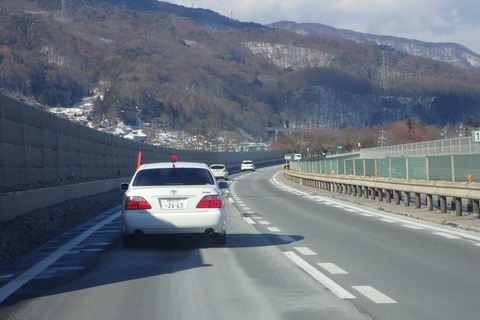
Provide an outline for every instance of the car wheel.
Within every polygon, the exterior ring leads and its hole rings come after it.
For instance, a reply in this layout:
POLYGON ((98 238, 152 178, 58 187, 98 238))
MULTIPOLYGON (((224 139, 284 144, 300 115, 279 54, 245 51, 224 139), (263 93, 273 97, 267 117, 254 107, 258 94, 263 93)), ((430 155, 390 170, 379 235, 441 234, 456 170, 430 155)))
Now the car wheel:
POLYGON ((227 235, 226 231, 224 234, 219 234, 217 233, 213 234, 212 243, 213 241, 213 246, 218 247, 222 247, 226 245, 227 235))

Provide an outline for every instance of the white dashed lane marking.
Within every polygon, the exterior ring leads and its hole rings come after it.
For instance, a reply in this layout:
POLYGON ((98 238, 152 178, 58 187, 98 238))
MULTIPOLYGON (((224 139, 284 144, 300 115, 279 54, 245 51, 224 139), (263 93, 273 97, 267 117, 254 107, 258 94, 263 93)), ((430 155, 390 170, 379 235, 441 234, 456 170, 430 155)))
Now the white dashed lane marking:
POLYGON ((306 247, 294 247, 295 251, 296 250, 303 255, 317 255, 317 254, 308 248, 306 247))
POLYGON ((311 265, 297 255, 293 252, 289 251, 290 252, 284 252, 285 255, 298 266, 307 273, 341 299, 355 299, 355 296, 340 286, 311 265))
POLYGON ((281 230, 275 227, 267 227, 267 229, 271 232, 281 232, 281 230))
POLYGON ((370 286, 352 286, 354 289, 361 293, 374 302, 378 304, 393 304, 397 303, 397 302, 379 291, 374 288, 370 286))
POLYGON ((327 271, 332 274, 348 274, 348 272, 347 272, 341 268, 332 263, 317 263, 318 265, 327 271))
POLYGON ((259 224, 264 225, 269 225, 271 224, 267 221, 259 221, 258 220, 259 224))
POLYGON ((247 217, 244 217, 244 220, 249 224, 254 225, 255 223, 253 220, 247 217))

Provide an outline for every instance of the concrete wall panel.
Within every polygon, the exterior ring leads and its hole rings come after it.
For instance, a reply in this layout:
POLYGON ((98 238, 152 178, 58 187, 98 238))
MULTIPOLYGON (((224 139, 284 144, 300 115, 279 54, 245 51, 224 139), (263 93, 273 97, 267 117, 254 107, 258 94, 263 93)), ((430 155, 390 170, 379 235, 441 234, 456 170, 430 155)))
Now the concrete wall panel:
POLYGON ((31 184, 44 183, 45 182, 44 177, 45 177, 44 168, 27 168, 26 171, 26 182, 27 184, 31 184))
POLYGON ((69 150, 73 152, 80 152, 81 148, 81 140, 78 138, 74 136, 70 136, 69 148, 70 148, 69 150))
POLYGON ((24 145, 25 141, 24 129, 24 125, 21 123, 15 122, 4 118, 3 123, 3 143, 5 143, 15 145, 24 145))
POLYGON ((44 130, 43 135, 43 147, 46 149, 58 150, 58 144, 57 133, 56 133, 49 131, 44 130))
POLYGON ((44 151, 42 148, 36 147, 31 147, 27 146, 25 150, 26 154, 28 155, 25 160, 26 164, 26 168, 43 168, 44 166, 44 151))
POLYGON ((69 121, 65 119, 63 119, 51 113, 45 112, 43 113, 42 114, 42 128, 47 131, 54 132, 54 133, 58 132, 58 123, 62 121, 69 121))
POLYGON ((57 168, 59 164, 58 155, 58 151, 54 150, 46 149, 44 149, 44 166, 46 167, 53 168, 57 168))
POLYGON ((68 135, 60 134, 57 136, 58 142, 57 140, 58 146, 58 150, 63 151, 68 151, 70 147, 70 138, 68 135))
POLYGON ((37 108, 25 108, 25 124, 32 127, 38 128, 42 128, 42 117, 44 116, 41 114, 47 112, 37 108))
POLYGON ((28 125, 29 126, 25 126, 25 142, 27 146, 38 147, 43 147, 43 131, 41 128, 35 127, 28 125))
POLYGON ((45 177, 45 181, 47 182, 51 182, 59 180, 58 169, 58 168, 45 167, 44 169, 45 177))
POLYGON ((7 186, 11 187, 20 184, 25 184, 26 182, 25 176, 26 172, 27 171, 23 168, 8 167, 10 168, 4 168, 4 178, 3 183, 7 186))
POLYGON ((2 101, 3 106, 4 104, 3 114, 3 118, 10 121, 23 124, 24 120, 24 109, 27 108, 29 109, 34 107, 32 107, 27 105, 19 101, 13 99, 9 97, 3 96, 2 101))

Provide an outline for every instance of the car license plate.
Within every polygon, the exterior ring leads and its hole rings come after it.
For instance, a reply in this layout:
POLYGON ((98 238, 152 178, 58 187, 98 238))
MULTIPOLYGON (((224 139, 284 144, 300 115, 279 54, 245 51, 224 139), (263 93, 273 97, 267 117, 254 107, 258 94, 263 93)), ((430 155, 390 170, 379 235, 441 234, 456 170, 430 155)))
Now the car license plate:
POLYGON ((183 209, 186 207, 186 203, 187 203, 186 199, 161 199, 161 208, 164 210, 174 210, 183 209))

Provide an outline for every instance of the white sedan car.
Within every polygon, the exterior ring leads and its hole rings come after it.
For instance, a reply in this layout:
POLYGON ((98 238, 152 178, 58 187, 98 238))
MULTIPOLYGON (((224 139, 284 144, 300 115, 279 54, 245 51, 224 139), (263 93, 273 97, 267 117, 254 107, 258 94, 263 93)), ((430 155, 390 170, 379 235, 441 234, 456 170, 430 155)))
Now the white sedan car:
POLYGON ((211 165, 210 166, 210 170, 211 169, 216 179, 217 178, 221 178, 225 180, 228 180, 229 176, 229 173, 225 165, 223 164, 213 164, 211 165))
POLYGON ((241 164, 241 172, 249 170, 251 171, 255 171, 255 165, 252 160, 243 160, 241 164))
POLYGON ((215 246, 224 246, 226 242, 226 219, 223 189, 228 188, 228 181, 217 181, 206 164, 190 162, 165 162, 161 163, 144 164, 139 167, 129 183, 123 183, 120 188, 125 191, 123 198, 121 217, 123 225, 123 243, 125 247, 135 246, 142 237, 147 236, 174 234, 203 234, 211 237, 215 246))

